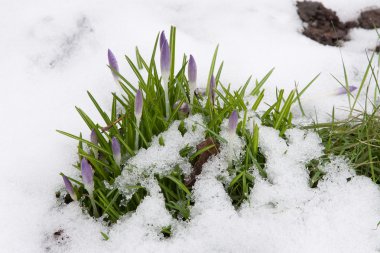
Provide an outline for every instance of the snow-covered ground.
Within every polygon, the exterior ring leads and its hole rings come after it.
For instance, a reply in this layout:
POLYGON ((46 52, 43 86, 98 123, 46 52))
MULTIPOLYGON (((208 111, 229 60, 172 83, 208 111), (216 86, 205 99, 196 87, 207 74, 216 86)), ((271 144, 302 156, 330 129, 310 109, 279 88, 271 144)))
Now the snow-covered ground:
MULTIPOLYGON (((282 178, 288 179, 279 168, 279 164, 302 181, 302 166, 306 162, 301 155, 318 156, 320 146, 316 136, 310 136, 307 143, 299 138, 300 133, 296 131, 290 133, 294 142, 287 147, 267 129, 269 140, 263 139, 262 144, 272 161, 269 170, 277 188, 259 181, 253 190, 252 201, 256 207, 245 207, 238 213, 228 204, 218 183, 206 178, 196 188, 195 197, 200 199, 199 206, 194 207, 195 216, 190 224, 178 224, 178 232, 173 239, 163 242, 154 237, 145 220, 154 221, 156 225, 169 219, 159 198, 148 198, 142 205, 137 215, 119 224, 110 232, 111 240, 107 242, 101 240, 100 231, 108 232, 100 225, 85 218, 78 206, 72 205, 63 210, 57 210, 54 192, 63 186, 58 172, 72 172, 71 165, 75 159, 75 142, 57 134, 55 129, 61 129, 74 133, 87 130, 73 107, 77 104, 92 116, 96 115, 85 92, 90 89, 106 108, 110 107, 110 92, 118 90, 106 65, 106 48, 111 48, 117 56, 124 76, 131 76, 131 71, 122 59, 125 54, 133 55, 137 44, 143 56, 149 57, 157 32, 173 25, 177 26, 177 46, 178 58, 183 53, 194 55, 198 63, 199 79, 205 81, 214 48, 219 43, 219 60, 225 60, 222 82, 238 87, 252 74, 259 79, 273 67, 277 68, 265 87, 269 96, 278 86, 290 90, 296 81, 302 87, 321 71, 321 76, 304 96, 304 107, 311 114, 317 112, 320 119, 326 118, 333 105, 342 106, 347 104, 346 96, 336 97, 331 94, 340 86, 329 74, 344 80, 339 48, 321 45, 301 35, 302 24, 297 15, 294 0, 200 1, 59 1, 12 1, 0 0, 0 29, 2 36, 0 43, 0 114, 2 121, 0 125, 1 182, 0 187, 0 252, 44 252, 47 247, 52 247, 52 252, 131 252, 135 251, 202 252, 373 252, 380 249, 380 232, 375 229, 380 217, 380 190, 367 179, 358 177, 346 183, 351 172, 340 162, 340 172, 334 172, 335 165, 325 168, 332 173, 318 191, 305 190, 303 195, 292 189, 284 189, 282 178), (71 233, 67 245, 60 247, 52 246, 51 234, 63 226, 71 233), (211 197, 216 194, 215 206, 201 206, 204 198, 211 197), (202 187, 215 189, 207 197, 200 194, 202 187), (272 201, 278 203, 279 207, 257 206, 272 201), (300 155, 294 150, 299 146, 306 147, 300 155), (288 149, 288 155, 281 155, 281 149, 288 149)), ((351 41, 345 43, 341 50, 348 72, 350 84, 358 85, 368 62, 365 50, 375 48, 377 37, 376 31, 355 29, 350 32, 351 41)), ((356 18, 360 10, 380 4, 379 0, 323 0, 326 6, 335 10, 344 21, 356 18)))

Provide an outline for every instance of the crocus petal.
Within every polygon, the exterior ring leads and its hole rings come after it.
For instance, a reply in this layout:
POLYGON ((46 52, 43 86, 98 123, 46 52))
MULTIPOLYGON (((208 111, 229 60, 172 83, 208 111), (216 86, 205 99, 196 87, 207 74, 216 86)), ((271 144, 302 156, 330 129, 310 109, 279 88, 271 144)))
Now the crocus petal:
MULTIPOLYGON (((113 53, 109 48, 108 51, 108 59, 109 65, 114 71, 119 72, 119 68, 116 58, 113 53)), ((115 78, 117 77, 117 76, 113 71, 112 73, 115 78)))
POLYGON ((92 129, 90 137, 91 142, 95 145, 99 144, 98 143, 98 139, 95 129, 92 129))
POLYGON ((135 117, 137 118, 141 118, 142 112, 143 103, 143 99, 141 90, 138 90, 136 94, 135 101, 135 117))
POLYGON ((170 68, 170 50, 169 45, 167 41, 163 41, 163 43, 161 49, 161 55, 160 59, 161 67, 161 71, 162 75, 168 75, 170 68))
POLYGON ((120 166, 121 158, 121 151, 120 144, 116 137, 113 137, 112 140, 112 147, 113 157, 116 163, 116 164, 120 166))
POLYGON ((210 81, 210 96, 213 106, 215 102, 215 80, 214 75, 212 75, 210 81))
POLYGON ((167 43, 166 35, 165 37, 165 33, 166 32, 162 31, 160 37, 160 50, 161 50, 163 45, 166 40, 167 43))
MULTIPOLYGON (((196 85, 197 73, 197 66, 193 56, 191 54, 190 57, 188 65, 188 78, 190 85, 196 85)), ((195 87, 192 88, 195 89, 195 87)))
POLYGON ((197 97, 202 97, 206 96, 206 89, 204 88, 196 88, 194 92, 197 97))
POLYGON ((62 175, 66 190, 69 194, 73 200, 77 200, 77 197, 74 191, 74 189, 71 182, 69 180, 65 175, 62 175))
POLYGON ((238 114, 236 110, 234 110, 231 114, 231 116, 229 118, 228 127, 228 131, 231 133, 236 133, 236 130, 238 122, 238 114))
MULTIPOLYGON (((178 110, 178 112, 183 114, 185 115, 189 114, 190 111, 188 103, 184 102, 183 102, 178 110)), ((177 108, 181 101, 177 101, 173 106, 173 110, 175 110, 177 108)))
POLYGON ((337 90, 336 95, 340 95, 347 94, 347 90, 351 93, 352 92, 356 90, 358 88, 355 86, 348 86, 348 87, 346 90, 346 87, 339 87, 337 90))
POLYGON ((92 192, 94 188, 93 173, 92 167, 91 166, 85 157, 81 161, 81 167, 82 177, 83 183, 86 189, 90 192, 92 192))

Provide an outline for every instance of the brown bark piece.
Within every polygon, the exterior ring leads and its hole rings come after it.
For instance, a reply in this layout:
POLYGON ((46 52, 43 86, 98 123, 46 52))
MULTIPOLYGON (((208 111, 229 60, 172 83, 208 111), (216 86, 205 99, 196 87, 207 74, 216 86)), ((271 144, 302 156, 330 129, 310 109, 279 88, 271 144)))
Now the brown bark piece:
POLYGON ((196 176, 198 176, 202 171, 203 164, 207 162, 209 158, 210 157, 219 153, 219 147, 220 147, 219 143, 215 141, 212 137, 210 137, 205 140, 196 146, 197 151, 198 151, 211 145, 215 145, 215 146, 207 150, 198 156, 198 157, 193 167, 193 169, 190 175, 185 180, 185 184, 188 188, 189 187, 193 186, 196 180, 196 176))

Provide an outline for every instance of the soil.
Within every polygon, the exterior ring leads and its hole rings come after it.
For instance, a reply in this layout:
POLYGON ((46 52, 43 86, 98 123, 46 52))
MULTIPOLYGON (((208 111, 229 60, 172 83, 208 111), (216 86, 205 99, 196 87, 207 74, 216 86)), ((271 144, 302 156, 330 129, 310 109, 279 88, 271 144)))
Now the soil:
POLYGON ((335 12, 327 8, 322 4, 318 2, 297 2, 298 14, 302 21, 308 24, 306 28, 304 29, 303 34, 308 37, 322 44, 327 45, 335 46, 339 45, 340 41, 347 40, 347 37, 349 28, 343 23, 339 19, 335 12))
POLYGON ((380 8, 361 12, 359 19, 357 21, 341 22, 335 11, 327 8, 320 2, 308 1, 301 2, 297 2, 297 12, 301 20, 307 24, 303 30, 303 34, 308 37, 324 45, 336 46, 340 46, 343 41, 349 40, 348 36, 349 30, 356 27, 360 27, 366 29, 372 29, 375 27, 380 28, 380 8))
POLYGON ((213 139, 213 138, 210 137, 205 140, 196 146, 197 151, 198 151, 209 146, 213 145, 215 146, 211 148, 200 154, 197 159, 193 166, 193 169, 191 173, 188 178, 185 179, 185 185, 188 187, 192 187, 196 181, 196 176, 198 176, 202 171, 203 164, 206 163, 209 158, 210 157, 219 153, 219 150, 220 144, 213 139))
POLYGON ((358 20, 360 27, 366 29, 373 29, 380 28, 380 8, 376 8, 378 9, 369 10, 361 12, 361 14, 358 20))

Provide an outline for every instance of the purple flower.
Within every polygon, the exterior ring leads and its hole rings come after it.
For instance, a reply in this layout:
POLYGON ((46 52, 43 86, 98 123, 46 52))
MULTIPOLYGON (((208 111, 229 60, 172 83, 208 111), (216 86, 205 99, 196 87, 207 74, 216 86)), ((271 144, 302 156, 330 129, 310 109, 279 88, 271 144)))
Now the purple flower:
POLYGON ((348 86, 348 88, 344 87, 341 87, 337 89, 336 95, 340 95, 347 94, 347 91, 351 92, 350 93, 356 90, 358 88, 355 86, 348 86))
POLYGON ((138 121, 140 119, 142 115, 143 99, 141 90, 139 89, 136 94, 135 101, 135 116, 138 121))
POLYGON ((166 118, 169 118, 170 108, 168 85, 169 74, 170 68, 170 60, 171 62, 170 55, 170 50, 168 42, 165 40, 163 40, 161 51, 160 64, 161 62, 161 72, 163 84, 163 86, 165 94, 165 100, 166 118))
MULTIPOLYGON (((93 145, 98 145, 98 139, 97 134, 95 130, 96 129, 92 129, 90 136, 91 143, 95 144, 93 145)), ((94 147, 91 147, 92 150, 94 154, 95 158, 98 158, 98 149, 94 147)))
POLYGON ((69 194, 71 198, 75 201, 77 200, 77 197, 74 191, 74 189, 71 182, 69 180, 65 175, 62 175, 66 190, 69 194))
POLYGON ((193 56, 191 54, 190 57, 188 65, 188 74, 189 86, 190 98, 190 102, 191 106, 193 104, 194 92, 196 88, 197 70, 196 62, 195 61, 193 56))
POLYGON ((113 137, 112 140, 112 147, 113 157, 117 165, 120 166, 121 158, 121 151, 120 144, 116 137, 113 137))
POLYGON ((210 81, 210 92, 209 90, 210 94, 210 98, 213 106, 215 102, 215 80, 214 75, 212 75, 210 81))
POLYGON ((92 129, 90 136, 90 139, 93 144, 96 145, 98 144, 98 139, 95 129, 92 129))
POLYGON ((228 127, 229 134, 230 133, 236 133, 236 130, 238 122, 238 114, 236 110, 234 110, 231 114, 229 118, 228 127))
POLYGON ((206 89, 204 88, 196 88, 195 91, 194 91, 197 97, 202 97, 206 96, 206 89))
POLYGON ((116 58, 113 53, 109 48, 108 50, 108 59, 109 65, 112 69, 113 70, 112 73, 115 79, 116 77, 117 79, 117 75, 118 74, 114 73, 114 71, 119 72, 119 68, 116 58))
POLYGON ((161 51, 164 42, 166 41, 167 43, 166 35, 165 37, 165 33, 166 32, 162 31, 160 37, 160 43, 159 41, 160 45, 160 49, 161 51))
POLYGON ((161 49, 161 55, 160 59, 161 67, 161 71, 162 75, 167 77, 169 73, 170 67, 170 50, 168 42, 165 40, 164 39, 161 49))
MULTIPOLYGON (((178 111, 179 117, 182 119, 186 117, 189 113, 190 111, 189 105, 185 102, 183 102, 179 108, 178 111)), ((181 101, 177 101, 173 106, 173 110, 175 110, 179 105, 181 101)))
POLYGON ((87 191, 88 191, 91 195, 94 189, 93 172, 93 171, 91 166, 85 157, 81 161, 81 166, 82 180, 85 187, 87 191))
POLYGON ((191 54, 190 57, 188 65, 188 78, 190 85, 194 85, 195 86, 196 82, 197 76, 197 66, 193 56, 191 54))

